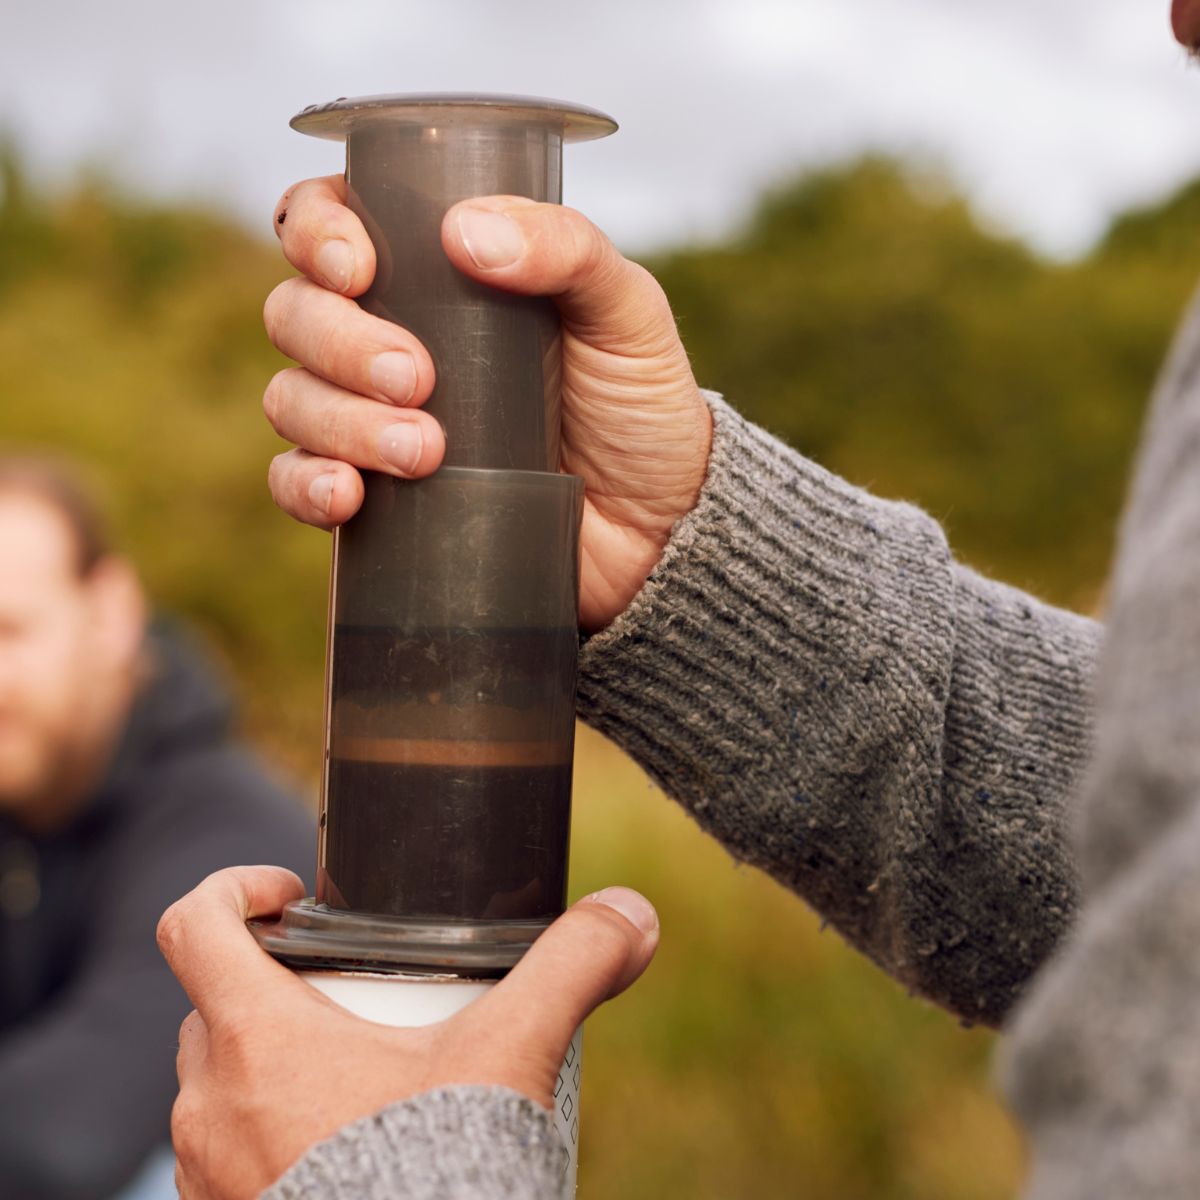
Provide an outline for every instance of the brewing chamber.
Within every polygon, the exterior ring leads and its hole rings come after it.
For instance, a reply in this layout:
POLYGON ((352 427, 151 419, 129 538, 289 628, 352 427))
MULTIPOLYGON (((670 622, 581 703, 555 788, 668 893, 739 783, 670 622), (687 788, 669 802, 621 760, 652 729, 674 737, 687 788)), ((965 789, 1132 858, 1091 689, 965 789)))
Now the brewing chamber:
POLYGON ((359 302, 365 310, 408 328, 431 352, 438 379, 427 409, 447 431, 444 466, 421 482, 365 472, 362 510, 334 534, 326 688, 325 760, 320 817, 317 897, 289 906, 278 923, 256 925, 256 936, 273 955, 296 966, 456 972, 477 977, 503 973, 565 907, 576 677, 579 549, 583 480, 559 473, 561 337, 557 313, 549 300, 514 296, 470 281, 451 265, 439 240, 443 214, 460 199, 500 193, 560 203, 562 145, 612 133, 612 119, 591 109, 530 98, 445 94, 343 100, 302 111, 291 123, 300 132, 346 141, 348 205, 360 216, 377 251, 376 281, 359 302))

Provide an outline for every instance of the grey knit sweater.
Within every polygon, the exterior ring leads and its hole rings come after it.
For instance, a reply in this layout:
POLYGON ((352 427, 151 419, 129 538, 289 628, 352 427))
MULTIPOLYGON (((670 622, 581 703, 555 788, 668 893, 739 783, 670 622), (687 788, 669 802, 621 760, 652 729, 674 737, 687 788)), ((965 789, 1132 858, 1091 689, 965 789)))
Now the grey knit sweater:
MULTIPOLYGON (((582 648, 580 715, 627 750, 711 835, 800 894, 851 942, 911 989, 971 1021, 1001 1025, 1023 995, 1005 1071, 1008 1091, 1031 1136, 1033 1200, 1200 1195, 1200 304, 1196 307, 1164 376, 1124 532, 1095 707, 1099 627, 955 564, 938 525, 915 507, 873 498, 810 463, 710 396, 715 428, 709 473, 697 507, 678 525, 659 565, 628 611, 582 648), (1030 979, 1062 941, 1061 951, 1031 989, 1030 979), (1099 751, 1087 766, 1094 727, 1099 751)), ((451 1088, 392 1106, 315 1147, 265 1194, 271 1199, 407 1196, 462 1200, 559 1196, 560 1164, 549 1117, 535 1105, 501 1089, 451 1088)))

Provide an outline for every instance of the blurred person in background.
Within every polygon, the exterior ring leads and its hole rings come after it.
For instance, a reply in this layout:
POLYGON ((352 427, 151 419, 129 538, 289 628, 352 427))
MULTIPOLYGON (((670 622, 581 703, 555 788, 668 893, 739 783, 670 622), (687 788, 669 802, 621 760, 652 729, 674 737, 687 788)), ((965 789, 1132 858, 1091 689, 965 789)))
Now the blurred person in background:
MULTIPOLYGON (((771 873, 905 986, 965 1019, 1007 1030, 1006 1089, 1031 1138, 1030 1200, 1183 1200, 1200 1194, 1200 479, 1200 297, 1192 306, 1159 383, 1121 535, 1106 627, 981 576, 953 560, 940 526, 916 507, 878 499, 821 469, 697 387, 662 290, 579 213, 512 196, 456 204, 443 222, 443 248, 465 275, 515 293, 553 296, 564 321, 563 469, 585 477, 579 713, 622 746, 732 854, 771 873)), ((647 902, 618 890, 580 902, 488 997, 439 1027, 387 1030, 342 1013, 259 952, 242 923, 300 894, 285 872, 222 873, 175 906, 160 926, 162 946, 198 1008, 181 1029, 176 1139, 184 1198, 266 1195, 272 1200, 413 1195, 469 1200, 562 1196, 546 1090, 573 1024, 644 969, 658 936, 647 902), (223 985, 229 976, 254 978, 253 991, 223 985)), ((286 256, 307 277, 286 281, 267 302, 267 325, 276 345, 302 365, 275 376, 264 399, 273 426, 299 446, 271 466, 275 499, 297 518, 328 528, 350 518, 363 498, 357 467, 418 479, 438 468, 445 436, 420 406, 433 390, 434 364, 413 336, 356 308, 375 271, 374 252, 337 176, 303 183, 286 195, 276 217, 286 256)), ((1174 0, 1173 29, 1185 47, 1200 45, 1200 0, 1174 0)))
POLYGON ((129 1188, 140 1198, 174 1195, 169 1137, 177 1030, 188 1003, 157 951, 153 931, 164 907, 206 876, 229 863, 266 860, 305 870, 313 853, 312 822, 230 735, 231 703, 215 674, 181 633, 147 622, 147 604, 134 567, 110 546, 97 507, 72 471, 58 463, 18 456, 0 456, 0 1196, 4 1200, 105 1200, 129 1188))

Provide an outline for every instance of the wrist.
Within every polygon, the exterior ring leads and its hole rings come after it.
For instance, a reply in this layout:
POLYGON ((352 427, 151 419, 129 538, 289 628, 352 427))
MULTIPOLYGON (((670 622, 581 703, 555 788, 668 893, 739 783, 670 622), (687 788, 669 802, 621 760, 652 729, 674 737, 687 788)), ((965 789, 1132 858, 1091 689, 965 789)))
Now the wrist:
POLYGON ((677 527, 697 507, 709 476, 714 433, 712 405, 722 403, 717 395, 695 389, 691 411, 675 423, 681 430, 676 447, 664 446, 657 470, 666 477, 657 490, 641 486, 642 495, 634 502, 617 503, 590 488, 585 505, 581 574, 580 629, 591 637, 611 624, 632 604, 659 563, 677 527), (675 467, 664 471, 661 465, 663 461, 675 467))

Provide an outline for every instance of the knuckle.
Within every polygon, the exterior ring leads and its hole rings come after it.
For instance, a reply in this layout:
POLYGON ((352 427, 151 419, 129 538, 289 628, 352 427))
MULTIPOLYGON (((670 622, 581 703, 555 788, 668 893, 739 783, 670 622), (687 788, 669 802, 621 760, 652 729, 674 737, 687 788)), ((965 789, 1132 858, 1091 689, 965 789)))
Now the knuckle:
POLYGON ((623 260, 625 274, 624 285, 636 300, 638 309, 643 315, 640 323, 642 330, 641 342, 647 352, 669 359, 683 351, 673 310, 664 289, 649 269, 631 260, 623 260))
POLYGON ((156 931, 156 941, 161 952, 168 962, 172 960, 183 939, 183 929, 185 918, 185 900, 179 900, 170 906, 163 914, 158 923, 156 931))
POLYGON ((274 457, 269 464, 267 478, 268 488, 273 496, 279 499, 285 491, 285 481, 289 473, 289 466, 292 459, 292 452, 289 451, 274 457))
POLYGON ((671 315, 669 301, 663 288, 651 271, 641 264, 630 260, 625 261, 631 287, 639 289, 643 296, 643 302, 651 308, 655 315, 671 315))
POLYGON ((181 1041, 191 1036, 193 1032, 198 1031, 204 1024, 203 1019, 197 1010, 193 1009, 187 1015, 181 1023, 179 1036, 181 1041))
POLYGON ((287 396, 298 369, 294 368, 285 368, 274 375, 268 383, 263 395, 263 410, 267 420, 277 432, 282 432, 281 428, 287 403, 287 396))
POLYGON ((608 294, 617 290, 628 290, 631 279, 628 273, 633 265, 620 254, 605 234, 587 218, 573 210, 568 210, 566 244, 568 248, 564 265, 569 285, 573 287, 585 286, 591 294, 608 294))
POLYGON ((172 1107, 170 1118, 170 1131, 172 1143, 177 1157, 181 1163, 192 1159, 196 1135, 201 1122, 194 1102, 188 1090, 181 1090, 172 1107))
POLYGON ((265 300, 263 310, 263 322, 269 338, 274 344, 277 339, 282 317, 282 310, 286 306, 285 289, 288 281, 284 281, 272 289, 265 300))
POLYGON ((570 244, 570 255, 575 277, 593 277, 607 268, 609 260, 617 254, 606 237, 590 220, 574 209, 563 210, 570 244))
POLYGON ((284 192, 275 208, 275 222, 277 233, 294 233, 297 228, 302 227, 312 200, 326 189, 329 177, 308 178, 293 184, 284 192))
POLYGON ((264 414, 267 420, 274 428, 278 429, 278 417, 281 400, 280 394, 282 386, 280 379, 280 373, 276 373, 270 380, 264 390, 262 401, 264 414))
POLYGON ((265 300, 263 311, 263 320, 269 339, 277 346, 287 330, 296 301, 297 288, 303 285, 303 281, 295 276, 283 281, 274 287, 265 300))

